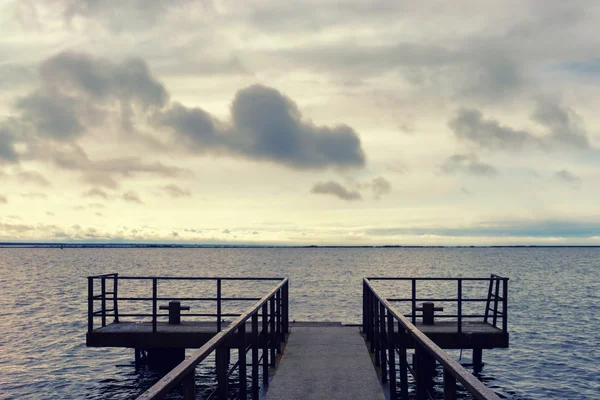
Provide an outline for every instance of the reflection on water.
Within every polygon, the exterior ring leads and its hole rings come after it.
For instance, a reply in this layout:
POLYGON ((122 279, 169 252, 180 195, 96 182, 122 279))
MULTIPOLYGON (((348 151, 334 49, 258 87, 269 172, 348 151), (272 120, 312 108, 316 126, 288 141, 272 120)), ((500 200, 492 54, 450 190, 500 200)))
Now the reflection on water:
MULTIPOLYGON (((510 399, 600 399, 597 377, 600 372, 600 300, 599 248, 515 249, 360 249, 0 249, 0 398, 56 399, 132 399, 160 377, 146 368, 135 369, 132 349, 93 349, 85 347, 87 300, 86 276, 110 272, 129 275, 256 276, 290 276, 290 318, 294 320, 361 322, 361 277, 366 276, 488 276, 493 273, 509 277, 509 331, 511 335, 511 349, 485 350, 483 356, 486 364, 480 378, 501 395, 510 399)), ((198 370, 198 384, 211 386, 212 380, 206 377, 215 363, 207 362, 206 366, 198 370)))

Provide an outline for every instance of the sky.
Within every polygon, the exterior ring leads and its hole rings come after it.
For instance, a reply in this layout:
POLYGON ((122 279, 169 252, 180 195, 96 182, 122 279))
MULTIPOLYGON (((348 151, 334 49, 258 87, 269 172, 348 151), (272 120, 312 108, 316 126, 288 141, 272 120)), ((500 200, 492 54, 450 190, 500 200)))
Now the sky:
POLYGON ((597 28, 600 12, 599 1, 519 0, 392 1, 332 0, 279 1, 95 0, 0 1, 0 241, 101 242, 302 245, 600 245, 600 39, 597 28))

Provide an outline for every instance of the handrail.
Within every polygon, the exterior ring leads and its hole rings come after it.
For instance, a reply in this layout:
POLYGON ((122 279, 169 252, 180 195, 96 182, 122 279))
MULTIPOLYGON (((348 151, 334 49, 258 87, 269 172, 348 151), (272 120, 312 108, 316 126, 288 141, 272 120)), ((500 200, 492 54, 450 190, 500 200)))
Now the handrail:
POLYGON ((151 317, 152 331, 157 333, 158 325, 158 318, 165 318, 168 314, 158 312, 158 301, 183 301, 216 302, 216 313, 185 313, 191 317, 216 317, 217 332, 221 330, 222 324, 222 317, 234 317, 240 315, 240 313, 223 312, 223 302, 256 301, 260 298, 250 296, 236 297, 222 295, 221 285, 222 281, 237 282, 281 281, 286 278, 274 277, 209 277, 187 276, 125 276, 114 273, 88 276, 88 333, 92 333, 95 327, 93 321, 100 319, 102 327, 107 326, 107 317, 114 317, 114 322, 119 322, 119 316, 126 317, 151 317), (216 296, 212 294, 204 297, 159 296, 158 283, 164 281, 199 281, 216 283, 216 296), (149 282, 151 286, 151 296, 125 296, 118 293, 118 282, 123 280, 149 282), (124 301, 131 302, 152 302, 152 314, 136 312, 119 312, 119 303, 124 301), (101 307, 98 311, 93 307, 99 302, 101 307), (111 282, 112 290, 107 289, 107 281, 111 282), (112 302, 112 307, 107 307, 107 301, 112 302), (99 293, 95 292, 98 288, 95 282, 99 282, 99 293))
POLYGON ((489 317, 492 321, 492 326, 497 327, 498 317, 501 317, 502 323, 502 330, 505 334, 507 330, 508 307, 507 309, 508 284, 509 278, 499 276, 495 274, 491 274, 490 278, 466 277, 371 277, 364 278, 370 281, 409 281, 412 283, 411 292, 411 297, 391 298, 386 299, 391 302, 411 302, 411 313, 404 316, 411 317, 413 324, 416 324, 416 309, 418 301, 436 302, 455 302, 457 305, 457 314, 448 314, 436 315, 436 318, 457 318, 457 328, 458 332, 462 332, 463 324, 463 318, 483 318, 483 322, 488 322, 489 317), (424 281, 428 282, 437 281, 453 281, 457 283, 457 298, 426 298, 417 296, 417 281, 424 281), (487 298, 463 298, 463 281, 472 282, 489 282, 489 289, 487 294, 487 298), (486 303, 484 314, 463 314, 463 302, 476 303, 486 303), (502 296, 499 295, 500 284, 502 284, 502 296), (502 310, 497 309, 499 301, 502 305, 502 310), (492 294, 492 286, 495 286, 495 292, 492 294), (493 307, 489 306, 492 302, 493 307))
MULTIPOLYGON (((200 348, 192 353, 190 358, 183 361, 150 388, 137 398, 137 400, 150 400, 161 399, 171 390, 181 383, 186 377, 193 376, 196 366, 201 363, 204 359, 214 351, 225 344, 226 339, 233 335, 238 330, 244 330, 246 322, 255 315, 258 315, 258 311, 262 308, 264 311, 267 302, 271 301, 271 308, 273 308, 273 300, 280 290, 287 290, 288 279, 284 278, 281 282, 268 293, 236 319, 225 329, 218 333, 200 348)), ((283 325, 283 333, 287 333, 287 326, 283 325)), ((271 321, 275 321, 275 315, 271 313, 271 321)), ((284 316, 284 324, 287 323, 284 316)), ((283 293, 284 299, 287 294, 283 293)))
MULTIPOLYGON (((477 400, 499 400, 498 396, 464 368, 447 353, 438 346, 403 315, 386 299, 376 290, 368 278, 363 279, 364 289, 363 298, 364 314, 369 313, 369 309, 373 310, 375 315, 363 315, 364 330, 367 334, 367 338, 374 342, 370 348, 376 352, 376 357, 382 366, 382 379, 386 379, 387 372, 385 368, 386 344, 390 362, 390 394, 392 399, 396 399, 395 386, 395 368, 394 353, 396 349, 392 340, 394 328, 393 320, 398 321, 398 336, 410 335, 414 340, 417 354, 425 351, 441 364, 444 370, 445 397, 453 398, 452 389, 454 384, 454 392, 456 383, 450 377, 459 381, 477 400), (388 319, 387 324, 385 314, 386 310, 388 319), (376 300, 379 304, 372 300, 376 300)), ((406 346, 400 343, 400 347, 404 352, 401 356, 401 368, 406 367, 406 346)), ((423 394, 418 392, 423 390, 419 383, 422 378, 417 376, 417 396, 422 398, 423 394)), ((406 387, 406 377, 402 383, 401 394, 405 399, 407 395, 406 387)), ((405 372, 401 370, 401 378, 405 372)))

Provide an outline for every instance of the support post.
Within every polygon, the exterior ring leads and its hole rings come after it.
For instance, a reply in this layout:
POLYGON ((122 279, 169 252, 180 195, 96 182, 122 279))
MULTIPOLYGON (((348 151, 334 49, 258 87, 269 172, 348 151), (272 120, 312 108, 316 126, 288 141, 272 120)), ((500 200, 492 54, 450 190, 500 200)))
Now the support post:
POLYGON ((275 367, 276 363, 275 354, 277 346, 277 341, 278 341, 275 330, 275 324, 276 320, 275 311, 275 297, 273 296, 269 299, 270 313, 270 320, 269 318, 270 326, 270 333, 269 338, 270 346, 269 344, 270 352, 270 363, 271 367, 275 367))
POLYGON ((387 341, 386 334, 386 311, 383 303, 380 303, 379 308, 379 317, 380 333, 379 346, 381 369, 382 383, 387 383, 388 379, 387 372, 387 368, 386 345, 387 341))
POLYGON ((400 361, 399 365, 400 371, 400 385, 401 389, 400 392, 402 400, 408 400, 408 368, 407 357, 406 338, 406 334, 404 329, 399 323, 398 328, 398 337, 399 355, 400 361))
POLYGON ((412 278, 412 285, 411 289, 412 295, 412 324, 416 326, 416 279, 412 278))
POLYGON ((282 331, 281 326, 282 316, 281 309, 282 311, 281 302, 281 290, 278 290, 275 295, 276 319, 276 324, 275 322, 276 328, 277 346, 276 351, 277 349, 277 354, 281 354, 282 331))
POLYGON ((503 281, 503 297, 502 295, 503 300, 502 315, 503 320, 502 323, 502 330, 505 334, 507 332, 508 304, 508 278, 504 278, 503 281))
POLYGON ((157 332, 157 278, 153 278, 152 283, 152 305, 153 309, 152 324, 152 329, 153 333, 157 332))
POLYGON ((473 363, 473 368, 475 373, 481 372, 482 368, 483 368, 482 357, 482 349, 480 348, 474 348, 473 351, 473 355, 472 359, 473 363))
POLYGON ((283 287, 282 289, 283 305, 283 339, 285 342, 285 337, 289 332, 289 281, 287 281, 283 287))
POLYGON ((374 326, 373 343, 373 347, 375 355, 375 366, 379 367, 381 365, 381 361, 379 348, 380 344, 379 329, 380 324, 379 323, 379 307, 376 300, 374 296, 374 326))
POLYGON ((457 296, 458 301, 457 308, 457 329, 458 333, 462 333, 462 279, 459 278, 457 282, 458 286, 457 291, 458 291, 457 296))

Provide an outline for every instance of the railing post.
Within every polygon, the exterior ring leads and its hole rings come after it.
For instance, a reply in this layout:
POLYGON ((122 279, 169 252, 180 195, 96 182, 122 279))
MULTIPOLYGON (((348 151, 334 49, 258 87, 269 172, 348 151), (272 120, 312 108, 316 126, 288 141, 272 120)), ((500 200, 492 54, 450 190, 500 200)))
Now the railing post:
POLYGON ((390 400, 397 400, 396 387, 396 370, 395 355, 395 351, 394 318, 392 314, 388 309, 387 322, 387 341, 388 347, 389 369, 389 380, 390 396, 390 400))
POLYGON ((412 285, 411 289, 412 295, 411 294, 412 302, 412 324, 416 326, 416 279, 412 278, 412 285))
POLYGON ((368 340, 367 323, 367 291, 367 287, 365 282, 365 278, 363 278, 362 293, 362 330, 363 332, 366 336, 367 342, 368 340))
POLYGON ((157 282, 157 278, 153 278, 152 281, 152 304, 153 310, 152 315, 152 329, 153 333, 157 332, 157 282))
POLYGON ((252 400, 259 400, 259 350, 258 313, 258 309, 252 316, 252 400))
POLYGON ((277 354, 281 354, 282 331, 281 326, 282 317, 281 312, 282 308, 281 303, 281 290, 278 290, 275 295, 276 301, 275 299, 276 307, 276 324, 277 350, 277 354))
POLYGON ((423 400, 427 398, 426 390, 425 367, 424 356, 423 354, 424 350, 419 343, 415 342, 415 358, 413 367, 415 371, 416 390, 417 400, 423 400))
POLYGON ((106 326, 106 281, 104 276, 102 276, 101 279, 101 305, 102 325, 103 327, 106 326))
POLYGON ((503 316, 502 329, 503 333, 507 333, 507 322, 508 314, 507 316, 508 306, 508 279, 504 277, 503 282, 503 306, 502 310, 503 316))
POLYGON ((222 300, 221 302, 222 292, 221 279, 217 279, 217 332, 220 332, 222 327, 221 323, 222 307, 222 300))
POLYGON ((287 280, 282 289, 283 299, 283 339, 285 342, 285 337, 289 332, 289 280, 288 282, 287 280))
POLYGON ((370 346, 370 351, 371 353, 375 352, 375 297, 370 287, 368 290, 368 303, 369 313, 368 330, 368 334, 370 346))
POLYGON ((406 335, 405 330, 399 323, 398 326, 398 341, 400 364, 399 362, 400 374, 400 384, 401 388, 400 392, 402 400, 408 400, 408 372, 406 335))
POLYGON ((268 308, 266 302, 262 307, 262 327, 263 349, 262 357, 263 359, 263 387, 267 387, 269 383, 269 349, 268 344, 269 340, 268 331, 268 308))
POLYGON ((382 383, 386 383, 388 381, 387 370, 387 364, 388 360, 386 354, 387 341, 386 332, 386 310, 384 305, 380 303, 379 308, 379 312, 380 338, 379 342, 381 365, 382 383))
POLYGON ((379 332, 379 325, 380 327, 379 318, 379 312, 378 299, 374 297, 374 327, 373 344, 375 356, 375 365, 379 367, 381 365, 381 361, 379 347, 380 346, 379 339, 380 341, 379 332))
POLYGON ((493 280, 494 274, 491 274, 489 283, 488 288, 488 294, 485 308, 484 317, 484 323, 487 323, 488 319, 488 316, 490 308, 490 303, 492 294, 493 284, 493 280))
POLYGON ((498 277, 495 277, 495 285, 496 283, 495 290, 494 307, 493 322, 493 326, 496 327, 497 325, 497 318, 498 306, 499 288, 500 284, 499 279, 498 277))
POLYGON ((227 347, 222 345, 216 348, 216 361, 217 385, 217 398, 221 400, 226 400, 228 395, 227 381, 228 381, 227 373, 228 368, 227 363, 227 347))
POLYGON ((184 400, 196 400, 196 393, 195 374, 195 370, 193 370, 184 377, 182 381, 183 389, 183 396, 184 400))
POLYGON ((93 288, 93 277, 88 277, 88 331, 90 334, 93 330, 94 323, 93 318, 93 314, 94 312, 93 308, 94 302, 93 295, 94 297, 93 288))
POLYGON ((270 320, 269 318, 270 326, 270 336, 269 340, 270 344, 270 363, 271 367, 275 367, 276 363, 275 354, 277 346, 277 341, 278 341, 275 330, 275 324, 276 320, 275 313, 275 296, 273 296, 269 299, 270 313, 270 320))
POLYGON ((246 322, 240 325, 238 329, 239 335, 238 359, 239 371, 239 399, 244 400, 247 398, 247 382, 246 359, 246 322))
POLYGON ((113 302, 114 318, 114 322, 117 323, 119 322, 118 305, 118 274, 116 273, 114 274, 113 287, 113 302))
POLYGON ((459 278, 457 281, 458 283, 458 289, 457 300, 458 298, 457 311, 458 318, 457 325, 457 329, 458 333, 462 333, 462 279, 459 278))
POLYGON ((456 400, 456 388, 457 386, 455 377, 445 368, 444 369, 443 379, 444 385, 444 400, 456 400))

